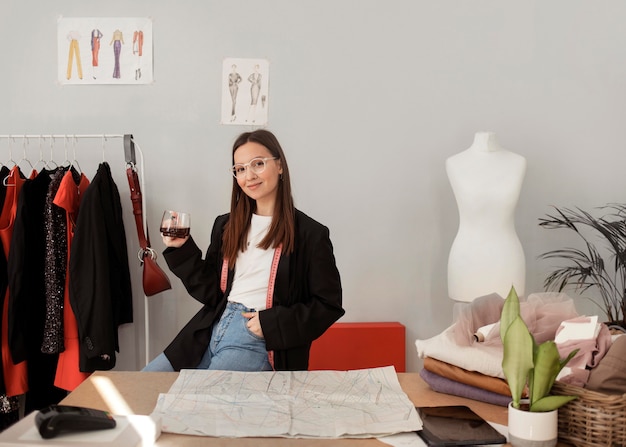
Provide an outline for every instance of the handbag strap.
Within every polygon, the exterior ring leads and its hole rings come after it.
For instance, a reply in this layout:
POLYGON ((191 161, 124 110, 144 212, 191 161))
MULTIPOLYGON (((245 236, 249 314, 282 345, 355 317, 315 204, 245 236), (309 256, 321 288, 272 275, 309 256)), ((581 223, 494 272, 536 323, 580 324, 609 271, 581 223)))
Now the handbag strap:
POLYGON ((134 152, 134 148, 132 140, 132 135, 125 135, 124 140, 125 152, 128 166, 126 170, 130 191, 131 198, 140 248, 138 252, 138 258, 143 264, 143 259, 149 254, 153 260, 156 258, 156 253, 150 246, 149 235, 144 232, 143 215, 143 209, 142 196, 138 174, 134 163, 135 159, 134 152))

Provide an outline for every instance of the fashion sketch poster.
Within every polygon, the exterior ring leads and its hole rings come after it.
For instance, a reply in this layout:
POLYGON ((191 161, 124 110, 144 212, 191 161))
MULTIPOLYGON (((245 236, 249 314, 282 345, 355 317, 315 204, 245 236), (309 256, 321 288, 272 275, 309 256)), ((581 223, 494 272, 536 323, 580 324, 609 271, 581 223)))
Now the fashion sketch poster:
POLYGON ((223 60, 222 71, 222 95, 221 124, 262 126, 267 124, 268 120, 269 92, 269 61, 262 59, 227 58, 223 60))
POLYGON ((153 82, 152 20, 148 18, 69 18, 59 17, 57 28, 58 58, 57 78, 59 83, 63 85, 71 84, 78 85, 101 84, 148 84, 153 82))

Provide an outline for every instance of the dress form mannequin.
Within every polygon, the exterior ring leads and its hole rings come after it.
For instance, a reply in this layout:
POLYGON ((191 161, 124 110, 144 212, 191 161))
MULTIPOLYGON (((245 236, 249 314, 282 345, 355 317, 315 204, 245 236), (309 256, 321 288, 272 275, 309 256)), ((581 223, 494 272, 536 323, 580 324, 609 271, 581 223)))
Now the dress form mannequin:
POLYGON ((496 292, 505 299, 513 285, 520 296, 525 294, 525 258, 522 246, 517 236, 514 223, 514 214, 526 169, 526 159, 501 147, 492 132, 477 132, 473 143, 468 149, 446 159, 446 169, 458 206, 460 222, 458 232, 451 248, 448 264, 448 293, 452 300, 470 302, 476 298, 496 292))

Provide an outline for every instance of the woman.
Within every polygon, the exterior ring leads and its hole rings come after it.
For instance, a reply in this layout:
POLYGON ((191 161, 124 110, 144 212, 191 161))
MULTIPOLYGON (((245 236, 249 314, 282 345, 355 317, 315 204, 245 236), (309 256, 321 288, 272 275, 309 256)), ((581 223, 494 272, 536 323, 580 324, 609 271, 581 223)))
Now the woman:
POLYGON ((294 207, 286 158, 276 137, 266 129, 240 134, 233 146, 233 184, 230 213, 216 217, 205 259, 191 236, 180 238, 162 237, 167 247, 163 254, 170 270, 181 279, 189 294, 204 305, 161 354, 145 367, 143 371, 177 371, 184 368, 213 369, 247 371, 282 370, 307 370, 311 343, 344 314, 340 276, 336 266, 328 229, 294 207))

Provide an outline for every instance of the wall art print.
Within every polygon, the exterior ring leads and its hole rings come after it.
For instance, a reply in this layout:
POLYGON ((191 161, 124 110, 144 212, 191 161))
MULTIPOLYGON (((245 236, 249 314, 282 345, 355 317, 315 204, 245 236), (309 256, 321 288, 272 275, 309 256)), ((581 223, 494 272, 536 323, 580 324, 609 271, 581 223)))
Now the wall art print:
POLYGON ((221 124, 232 125, 245 125, 262 126, 267 124, 268 120, 269 92, 269 61, 261 59, 224 58, 222 68, 222 95, 221 124))
POLYGON ((57 29, 58 57, 58 82, 63 85, 122 84, 148 84, 153 82, 152 18, 69 18, 59 17, 57 29))

